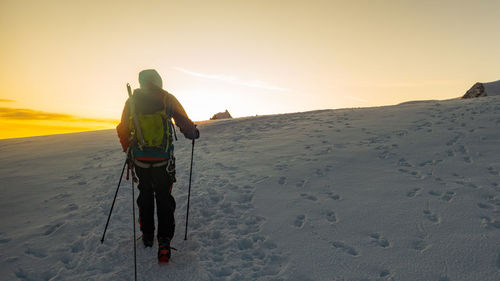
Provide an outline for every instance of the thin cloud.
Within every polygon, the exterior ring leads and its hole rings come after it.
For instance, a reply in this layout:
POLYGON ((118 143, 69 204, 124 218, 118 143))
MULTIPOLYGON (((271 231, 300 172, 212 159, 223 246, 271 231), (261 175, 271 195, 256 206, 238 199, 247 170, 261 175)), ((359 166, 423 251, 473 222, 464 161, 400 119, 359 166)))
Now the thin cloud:
POLYGON ((285 92, 291 89, 279 87, 271 85, 263 81, 258 80, 250 81, 246 81, 242 80, 235 76, 222 75, 218 74, 208 74, 200 73, 192 71, 182 68, 178 67, 174 67, 174 69, 191 76, 207 79, 220 81, 237 85, 245 86, 254 88, 258 88, 276 91, 280 91, 285 92))
POLYGON ((0 118, 4 119, 3 118, 11 120, 24 120, 22 121, 31 120, 39 120, 54 121, 77 122, 88 122, 109 123, 113 123, 119 120, 111 119, 85 118, 75 116, 67 114, 55 113, 40 111, 29 109, 25 109, 4 107, 0 107, 0 118))
POLYGON ((4 103, 15 102, 15 100, 7 99, 0 99, 0 102, 4 103))

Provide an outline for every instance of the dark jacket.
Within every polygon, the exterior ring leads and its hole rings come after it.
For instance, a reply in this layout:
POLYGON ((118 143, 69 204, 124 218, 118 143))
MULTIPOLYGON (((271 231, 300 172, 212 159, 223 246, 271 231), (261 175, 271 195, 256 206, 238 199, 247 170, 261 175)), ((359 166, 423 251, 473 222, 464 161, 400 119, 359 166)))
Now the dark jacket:
MULTIPOLYGON (((138 89, 134 90, 133 98, 134 98, 136 112, 149 113, 155 112, 164 108, 167 110, 167 114, 170 112, 176 124, 187 139, 194 139, 199 137, 199 133, 194 124, 188 117, 184 109, 177 99, 171 94, 160 88, 156 88, 151 90, 138 89)), ((130 112, 129 98, 125 104, 122 115, 120 124, 116 128, 124 152, 125 150, 126 152, 130 144, 130 140, 131 128, 129 128, 130 112)))

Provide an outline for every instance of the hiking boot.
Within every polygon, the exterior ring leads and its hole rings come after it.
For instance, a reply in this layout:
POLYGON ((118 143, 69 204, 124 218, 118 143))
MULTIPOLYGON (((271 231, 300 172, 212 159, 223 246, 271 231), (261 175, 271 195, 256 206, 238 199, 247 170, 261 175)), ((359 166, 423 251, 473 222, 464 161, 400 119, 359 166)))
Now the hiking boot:
POLYGON ((143 243, 145 247, 145 248, 150 247, 152 247, 154 242, 154 234, 147 233, 143 233, 142 238, 143 243))
POLYGON ((170 238, 158 238, 158 245, 159 243, 158 250, 158 261, 161 262, 168 262, 171 256, 170 238))

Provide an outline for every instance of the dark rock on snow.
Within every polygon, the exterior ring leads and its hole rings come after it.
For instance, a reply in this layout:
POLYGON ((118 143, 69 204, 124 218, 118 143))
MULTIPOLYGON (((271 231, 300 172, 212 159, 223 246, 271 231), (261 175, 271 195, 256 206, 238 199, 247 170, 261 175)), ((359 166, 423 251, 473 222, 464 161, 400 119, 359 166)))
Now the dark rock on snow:
POLYGON ((486 83, 482 83, 478 82, 473 85, 466 93, 462 98, 466 99, 467 98, 474 98, 486 96, 493 96, 500 95, 500 80, 498 80, 498 81, 486 83))
POLYGON ((232 117, 228 111, 227 109, 225 112, 221 112, 217 113, 211 118, 209 119, 212 120, 227 119, 231 119, 232 117))

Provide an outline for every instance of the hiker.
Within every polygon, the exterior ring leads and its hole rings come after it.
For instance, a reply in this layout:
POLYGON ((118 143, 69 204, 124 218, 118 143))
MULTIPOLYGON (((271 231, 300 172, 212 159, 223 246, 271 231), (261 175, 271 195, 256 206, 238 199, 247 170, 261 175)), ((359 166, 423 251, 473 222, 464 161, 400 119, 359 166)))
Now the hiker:
POLYGON ((120 123, 117 127, 118 135, 124 152, 129 152, 129 162, 139 179, 138 188, 140 192, 137 201, 139 212, 139 221, 142 238, 145 247, 152 247, 154 242, 154 235, 155 227, 154 220, 155 198, 156 202, 158 228, 157 232, 158 248, 158 260, 164 262, 168 262, 170 255, 170 242, 174 235, 175 229, 174 213, 176 206, 175 200, 171 194, 173 184, 175 180, 175 158, 173 154, 173 137, 175 130, 170 118, 175 119, 175 123, 187 139, 199 139, 199 131, 187 115, 181 104, 173 95, 162 89, 162 79, 156 70, 149 69, 139 72, 139 80, 140 88, 134 90, 133 96, 126 101, 120 123))

